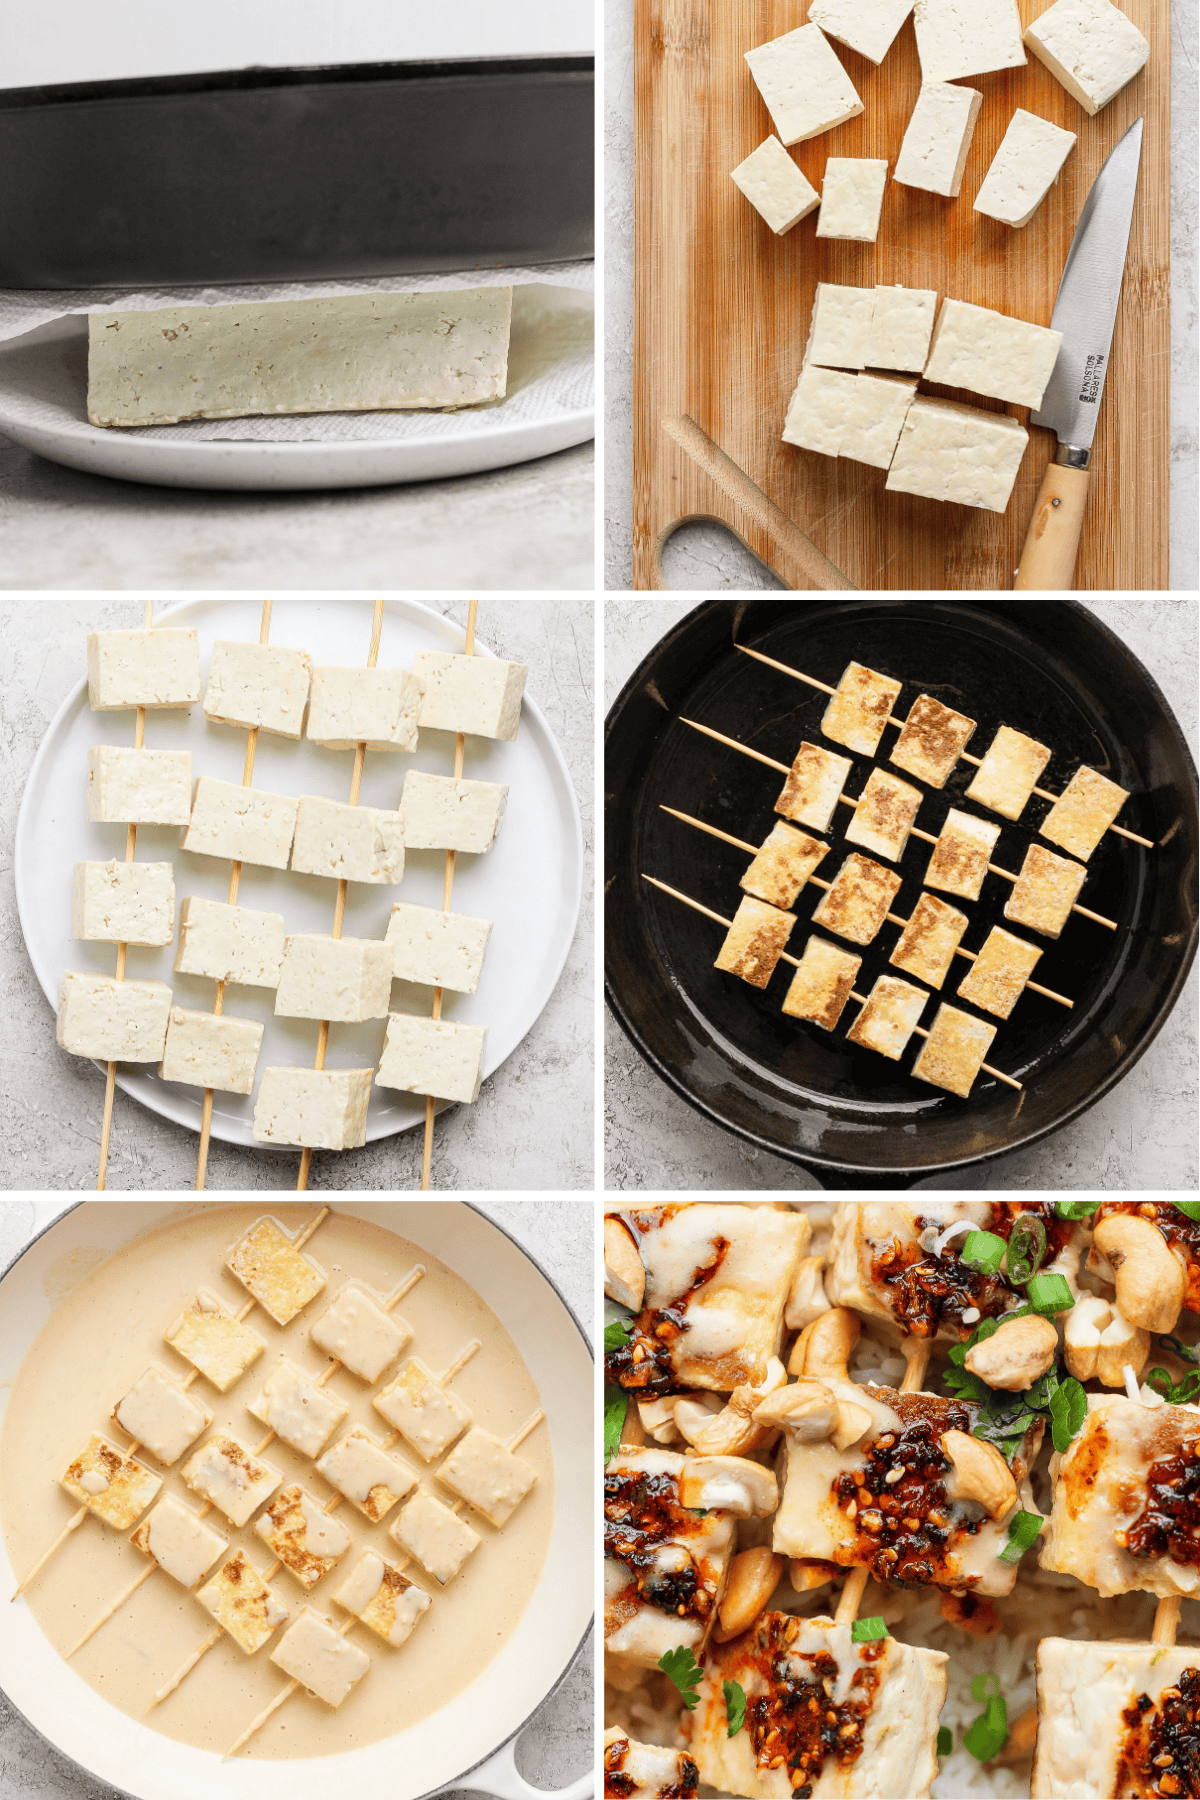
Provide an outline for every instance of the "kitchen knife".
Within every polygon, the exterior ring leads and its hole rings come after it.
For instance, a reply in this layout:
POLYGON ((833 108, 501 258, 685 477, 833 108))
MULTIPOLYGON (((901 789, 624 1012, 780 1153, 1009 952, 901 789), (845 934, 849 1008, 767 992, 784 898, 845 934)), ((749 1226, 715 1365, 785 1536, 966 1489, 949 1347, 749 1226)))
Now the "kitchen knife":
POLYGON ((1040 408, 1031 414, 1030 423, 1051 428, 1058 438, 1058 451, 1045 472, 1013 587, 1066 592, 1071 589, 1089 483, 1089 461, 1106 374, 1125 266, 1140 162, 1143 122, 1140 118, 1117 143, 1098 173, 1080 216, 1059 287, 1051 324, 1064 338, 1040 408))

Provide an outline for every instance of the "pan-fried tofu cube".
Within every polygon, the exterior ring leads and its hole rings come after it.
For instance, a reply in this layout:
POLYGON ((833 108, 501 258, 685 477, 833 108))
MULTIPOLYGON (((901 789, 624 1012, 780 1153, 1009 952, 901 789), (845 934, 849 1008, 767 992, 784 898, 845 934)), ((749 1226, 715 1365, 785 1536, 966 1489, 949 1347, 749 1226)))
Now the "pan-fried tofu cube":
POLYGON ((374 1397, 373 1404, 381 1414, 427 1462, 433 1460, 451 1445, 472 1423, 473 1415, 463 1401, 442 1386, 424 1364, 414 1356, 404 1364, 390 1384, 374 1397))
POLYGON ((129 1530, 154 1499, 163 1485, 161 1479, 99 1434, 92 1434, 83 1449, 60 1478, 60 1484, 78 1501, 106 1523, 119 1530, 129 1530))
POLYGON ((946 706, 931 696, 922 694, 914 701, 889 760, 935 788, 943 788, 976 728, 976 721, 946 706))
POLYGON ((725 1508, 691 1509, 679 1504, 679 1481, 685 1466, 685 1456, 653 1447, 619 1450, 607 1465, 604 1480, 604 1596, 606 1649, 641 1665, 653 1668, 665 1652, 681 1646, 697 1652, 711 1629, 735 1544, 735 1516, 725 1508))
POLYGON ((350 1534, 339 1520, 331 1516, 297 1483, 282 1489, 255 1522, 254 1529, 281 1562, 307 1587, 313 1587, 351 1547, 350 1534))
POLYGON ((699 1775, 695 1762, 687 1752, 643 1743, 630 1739, 619 1727, 606 1729, 604 1737, 604 1800, 693 1800, 698 1791, 699 1775))
POLYGON ((142 706, 148 708, 190 707, 200 698, 200 670, 198 636, 196 629, 154 627, 90 632, 87 639, 89 705, 92 710, 110 710, 142 706))
POLYGON ((383 1050, 376 1075, 377 1085, 435 1097, 452 1102, 471 1104, 478 1098, 482 1078, 481 1067, 488 1027, 393 1012, 388 1018, 383 1050))
POLYGON ((411 1328, 397 1315, 388 1313, 360 1284, 350 1282, 340 1290, 327 1310, 310 1326, 310 1336, 313 1342, 365 1381, 373 1384, 412 1338, 411 1328))
POLYGON ((313 1458, 319 1455, 336 1429, 347 1416, 348 1407, 309 1379, 299 1367, 286 1358, 282 1358, 260 1392, 246 1407, 249 1412, 276 1433, 281 1440, 302 1455, 313 1458))
POLYGON ((966 797, 1010 820, 1019 818, 1051 756, 1050 750, 1035 740, 1002 724, 966 791, 966 797))
POLYGON ((747 893, 784 911, 792 905, 811 875, 828 853, 828 846, 816 839, 783 823, 776 823, 738 884, 747 893))
POLYGON ((278 1470, 255 1456, 228 1433, 218 1432, 196 1451, 181 1471, 182 1479, 189 1488, 214 1504, 234 1526, 244 1526, 258 1506, 267 1500, 281 1482, 282 1476, 278 1470))
POLYGON ((808 940, 782 1006, 782 1011, 790 1016, 810 1021, 831 1032, 835 1029, 852 989, 863 959, 837 947, 814 934, 808 940))
POLYGON ((416 676, 423 682, 425 689, 419 716, 419 726, 510 741, 516 738, 520 720, 521 701, 529 665, 474 655, 460 655, 429 651, 417 651, 414 664, 416 676))
POLYGON ((774 809, 785 817, 818 831, 828 829, 846 780, 853 766, 850 759, 805 741, 800 747, 774 809))
POLYGON ((425 684, 406 669, 320 666, 313 669, 306 734, 307 739, 333 749, 354 749, 360 741, 375 751, 416 751, 418 741, 417 720, 425 684))
POLYGON ((114 1409, 113 1417, 131 1437, 167 1466, 173 1465, 212 1422, 212 1413, 180 1387, 159 1364, 152 1362, 114 1409))
POLYGON ((834 741, 859 754, 873 757, 881 739, 886 721, 902 688, 901 682, 852 662, 845 670, 823 716, 821 730, 834 741))
POLYGON ((971 900, 978 899, 1000 828, 953 807, 948 813, 932 853, 925 877, 925 885, 971 900))
POLYGON ((253 1655, 288 1616, 288 1608, 274 1593, 240 1548, 196 1595, 199 1602, 246 1655, 253 1655))
POLYGON ((383 1448, 370 1432, 356 1425, 317 1461, 316 1467, 329 1483, 374 1523, 380 1522, 396 1502, 412 1491, 417 1481, 415 1473, 383 1448))
POLYGON ((255 728, 299 740, 309 693, 312 664, 304 651, 278 646, 219 640, 214 643, 204 707, 205 715, 215 722, 247 729, 255 728))
POLYGON ((1055 803, 1039 828, 1039 833, 1082 861, 1087 861, 1121 810, 1129 792, 1093 769, 1082 767, 1075 772, 1063 793, 1055 803))
POLYGON ((1002 1019, 1008 1019, 1043 952, 997 926, 991 930, 973 965, 958 988, 958 994, 984 1011, 1002 1019))
POLYGON ((877 979, 855 1022, 847 1033, 850 1040, 894 1060, 898 1060, 909 1040, 929 997, 927 992, 897 978, 881 974, 877 979))
POLYGON ((419 1490, 402 1508, 389 1530, 389 1536, 404 1550, 418 1561, 435 1580, 444 1585, 453 1578, 482 1540, 474 1530, 442 1503, 419 1490))
POLYGON ((1200 1701, 1200 1655, 1194 1647, 1113 1641, 1088 1642, 1044 1637, 1037 1647, 1037 1736, 1031 1791, 1036 1800, 1062 1800, 1081 1794, 1184 1794, 1191 1784, 1179 1767, 1182 1744, 1194 1755, 1196 1717, 1200 1701), (1160 1785, 1172 1768, 1176 1771, 1171 1786, 1160 1785))
POLYGON ((1003 909, 1005 918, 1055 940, 1060 936, 1087 875, 1084 865, 1059 857, 1036 844, 1030 844, 1017 879, 1003 909))
POLYGON ((941 1003, 928 1036, 912 1068, 915 1077, 964 1098, 968 1095, 996 1034, 997 1029, 946 1003, 941 1003))
POLYGON ((461 1440, 437 1471, 438 1479, 497 1527, 502 1527, 537 1482, 537 1473, 494 1435, 479 1427, 474 1427, 461 1440))
POLYGON ((265 1026, 259 1021, 227 1015, 218 1016, 172 1005, 159 1073, 160 1079, 246 1095, 252 1091, 265 1026))
POLYGON ((187 1590, 193 1588, 221 1554, 228 1549, 228 1539, 197 1516, 172 1495, 166 1494, 133 1533, 130 1541, 187 1590))
POLYGON ((273 1218, 265 1217, 256 1222, 228 1255, 225 1265, 277 1324, 285 1327, 326 1285, 326 1275, 310 1258, 295 1248, 291 1238, 273 1218))
POLYGON ((847 841, 860 845, 867 851, 891 861, 899 862, 903 856, 922 797, 920 790, 876 767, 870 774, 845 835, 847 841))
POLYGON ((334 1625, 308 1607, 304 1607, 272 1651, 270 1660, 319 1699, 336 1709, 370 1667, 370 1658, 358 1645, 343 1637, 334 1625))
POLYGON ((408 1579, 395 1567, 373 1552, 368 1551, 361 1558, 334 1596, 335 1600, 392 1647, 400 1647, 408 1638, 421 1617, 432 1604, 431 1597, 408 1579))
POLYGON ((714 964, 717 969, 734 975, 760 989, 767 986, 796 922, 794 915, 748 896, 741 901, 714 964))
POLYGON ((851 853, 846 859, 831 886, 814 911, 813 922, 854 943, 869 944, 878 933, 902 883, 901 878, 878 863, 857 853, 851 853))
POLYGON ((922 893, 889 959, 891 964, 937 988, 941 987, 951 967, 955 953, 969 924, 967 916, 931 894, 922 893))
POLYGON ((217 1296, 207 1289, 199 1289, 195 1299, 172 1323, 164 1334, 164 1341, 195 1367, 221 1393, 227 1392, 266 1349, 264 1340, 247 1325, 230 1314, 217 1296))

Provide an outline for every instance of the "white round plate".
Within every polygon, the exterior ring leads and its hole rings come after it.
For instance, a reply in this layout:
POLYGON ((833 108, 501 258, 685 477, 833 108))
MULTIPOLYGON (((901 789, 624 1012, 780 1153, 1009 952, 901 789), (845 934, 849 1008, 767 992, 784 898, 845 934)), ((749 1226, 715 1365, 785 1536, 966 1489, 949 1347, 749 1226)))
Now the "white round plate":
MULTIPOLYGON (((444 993, 443 1018, 488 1026, 481 1072, 486 1080, 532 1028, 555 987, 573 937, 582 894, 582 831, 574 790, 559 747, 538 706, 526 695, 518 737, 508 744, 469 736, 463 774, 510 786, 502 830, 489 853, 457 856, 451 909, 494 922, 477 993, 444 993)), ((134 711, 92 713, 82 676, 52 722, 34 760, 18 818, 14 862, 18 908, 28 952, 49 1004, 44 1030, 52 1034, 64 969, 114 972, 116 946, 72 937, 72 872, 75 861, 124 859, 126 826, 89 823, 85 806, 87 750, 94 744, 133 745, 134 711)), ((223 1141, 251 1146, 254 1100, 264 1067, 313 1065, 317 1022, 274 1016, 274 990, 237 986, 226 989, 225 1012, 265 1023, 254 1095, 214 1094, 211 1132, 223 1141)), ((315 664, 366 665, 372 627, 373 601, 284 599, 273 602, 270 642, 307 649, 315 664)), ((348 800, 354 755, 264 733, 258 739, 252 784, 259 790, 348 800)), ((199 706, 147 712, 145 747, 192 751, 192 772, 241 784, 247 733, 209 722, 199 706)), ((337 887, 332 880, 243 864, 238 904, 282 914, 289 932, 331 932, 337 887)), ((397 899, 433 907, 443 904, 444 851, 408 851, 401 886, 349 883, 343 936, 380 940, 397 899)), ((378 666, 411 666, 417 649, 461 652, 464 634, 453 622, 413 600, 387 600, 378 666)), ((180 850, 180 827, 138 826, 137 860, 174 862, 177 907, 188 894, 223 902, 228 899, 229 863, 180 850)), ((416 754, 366 753, 360 802, 394 810, 407 768, 453 774, 454 736, 425 730, 416 754)), ((197 599, 156 616, 156 622, 197 628, 204 686, 216 637, 258 642, 261 601, 197 599)), ((165 1118, 199 1131, 203 1092, 159 1079, 156 1065, 119 1064, 117 1086, 165 1118)), ((161 949, 129 947, 126 975, 171 982, 177 1005, 211 1011, 214 982, 173 971, 177 942, 161 949)), ((326 1068, 377 1065, 386 1022, 331 1025, 326 1068)), ((424 1122, 422 1098, 375 1086, 368 1106, 367 1139, 372 1142, 424 1122)), ((392 987, 392 1010, 430 1014, 433 989, 397 980, 392 987)))

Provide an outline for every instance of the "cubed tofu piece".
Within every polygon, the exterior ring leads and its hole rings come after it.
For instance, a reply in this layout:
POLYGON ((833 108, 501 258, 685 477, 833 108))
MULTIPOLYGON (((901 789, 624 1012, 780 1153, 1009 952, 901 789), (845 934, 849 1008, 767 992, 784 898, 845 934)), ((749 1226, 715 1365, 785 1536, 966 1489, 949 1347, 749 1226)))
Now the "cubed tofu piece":
POLYGON ((783 235, 820 205, 820 196, 807 180, 778 139, 772 135, 768 137, 732 171, 730 178, 776 235, 783 235))
POLYGON ((336 1601, 392 1647, 400 1647, 408 1638, 421 1617, 432 1604, 430 1596, 404 1576, 399 1570, 372 1551, 367 1551, 360 1559, 334 1596, 336 1601))
POLYGON ((797 753, 783 790, 773 809, 795 822, 823 832, 828 829, 847 778, 853 766, 850 759, 804 741, 797 753))
POLYGON ((914 1077, 964 1098, 968 1096, 996 1034, 996 1028, 942 1002, 912 1070, 914 1077))
POLYGON ((111 710, 141 707, 149 708, 190 707, 200 698, 200 668, 197 630, 160 627, 156 628, 107 630, 88 633, 87 644, 89 703, 91 710, 111 710))
POLYGON ((840 454, 846 431, 846 422, 854 408, 857 395, 857 376, 808 362, 803 367, 789 403, 781 436, 782 441, 800 448, 836 458, 840 454))
POLYGON ((163 1057, 158 1070, 159 1078, 214 1090, 249 1094, 253 1088, 264 1029, 262 1022, 224 1014, 220 1016, 171 1006, 163 1057))
POLYGON ((163 1053, 173 992, 166 983, 154 980, 123 980, 90 972, 65 971, 62 980, 56 1031, 57 1045, 72 1054, 108 1061, 143 1063, 159 1061, 163 1053))
POLYGON ((309 1334, 314 1344, 365 1381, 374 1384, 412 1338, 412 1330, 400 1316, 385 1311, 378 1298, 356 1283, 350 1282, 341 1288, 326 1311, 311 1325, 309 1334))
POLYGON ((377 668, 318 666, 313 669, 305 737, 328 748, 349 750, 361 742, 374 751, 415 751, 418 741, 418 720, 425 684, 410 672, 399 668, 377 668))
POLYGON ((969 924, 968 916, 930 894, 922 893, 889 959, 891 964, 937 988, 942 986, 952 965, 954 955, 969 924))
POLYGON ((425 686, 418 724, 423 728, 436 729, 506 741, 515 740, 520 722, 521 701, 528 673, 528 665, 484 656, 418 651, 415 658, 415 673, 425 686))
POLYGON ((1026 226, 1052 187, 1076 141, 1075 134, 1019 107, 1015 112, 976 197, 973 209, 1017 229, 1026 226))
POLYGON ((455 1395, 441 1385, 422 1361, 412 1357, 401 1368, 392 1381, 373 1398, 373 1405, 381 1414, 428 1463, 441 1454, 471 1425, 473 1418, 470 1408, 455 1395))
POLYGON ((196 1595, 198 1601, 246 1655, 254 1654, 288 1616, 288 1608, 274 1593, 240 1548, 196 1595))
POLYGON ((858 754, 871 757, 876 751, 903 683, 851 661, 842 674, 836 692, 829 702, 822 719, 821 730, 828 737, 858 754))
POLYGON ((1141 70, 1149 56, 1150 43, 1129 17, 1109 0, 1058 0, 1026 27, 1024 43, 1089 115, 1094 116, 1141 70))
POLYGON ((298 1366, 284 1356, 267 1379, 260 1393, 247 1404, 247 1410, 299 1454, 315 1459, 325 1447, 334 1431, 347 1417, 348 1407, 308 1378, 298 1366))
POLYGON ((974 0, 968 9, 961 0, 915 0, 914 23, 923 82, 948 82, 973 75, 1026 65, 1021 20, 1016 0, 974 0))
POLYGON ((482 1541, 477 1532, 442 1503, 419 1490, 402 1508, 389 1530, 389 1536, 410 1555, 441 1585, 447 1585, 482 1541))
POLYGON ((694 1800, 698 1791, 699 1775, 695 1762, 687 1752, 643 1743, 630 1738, 620 1728, 612 1727, 604 1733, 604 1800, 694 1800))
POLYGON ((318 796, 300 796, 291 868, 296 872, 376 884, 396 884, 404 873, 404 824, 401 812, 340 803, 318 796))
POLYGON ((1194 1755, 1196 1709, 1200 1699, 1200 1655, 1194 1647, 1135 1642, 1042 1638, 1037 1647, 1037 1733, 1031 1788, 1035 1800, 1065 1800, 1076 1795, 1186 1793, 1189 1782, 1180 1768, 1182 1746, 1194 1755), (1176 1771, 1171 1787, 1159 1785, 1173 1767, 1176 1771))
POLYGON ((824 32, 842 42, 877 65, 882 61, 913 7, 913 0, 875 0, 865 7, 861 0, 811 0, 807 17, 809 22, 819 25, 824 32))
POLYGON ((848 1034, 850 1040, 893 1060, 898 1060, 907 1045, 929 997, 927 992, 895 977, 880 975, 848 1034))
POLYGON ((393 971, 395 978, 467 993, 476 992, 492 927, 492 922, 408 903, 399 903, 393 907, 384 940, 393 952, 393 971))
POLYGON ((451 1101, 472 1104, 478 1097, 482 1080, 481 1063, 488 1028, 455 1022, 395 1013, 390 1014, 376 1080, 379 1085, 451 1101))
POLYGON ((316 1467, 326 1480, 373 1523, 379 1523, 397 1502, 416 1487, 417 1476, 394 1455, 389 1454, 372 1434, 356 1425, 317 1461, 316 1467))
POLYGON ((816 228, 816 237, 874 243, 877 238, 889 167, 886 159, 854 157, 828 157, 825 168, 821 205, 816 228))
POLYGON ((716 969, 730 973, 761 989, 767 986, 796 922, 794 915, 747 895, 742 899, 714 964, 716 969))
POLYGON ((180 1473, 185 1484, 219 1509, 233 1526, 244 1526, 256 1508, 267 1500, 283 1480, 281 1472, 254 1455, 227 1432, 216 1432, 189 1460, 180 1473))
POLYGON ((359 1646, 341 1635, 335 1626, 308 1607, 304 1607, 272 1651, 270 1660, 304 1687, 308 1692, 335 1709, 370 1668, 370 1658, 359 1646))
POLYGON ((1017 880, 1004 906, 1004 918, 1054 939, 1060 936, 1087 875, 1086 866, 1055 855, 1036 844, 1030 844, 1017 880))
POLYGON ((325 1288, 327 1278, 323 1270, 307 1255, 296 1249, 291 1237, 275 1219, 268 1216, 258 1220, 230 1251, 225 1260, 225 1266, 277 1324, 284 1327, 325 1288))
POLYGON ((351 1548, 351 1535, 339 1520, 331 1516, 298 1483, 282 1488, 255 1522, 254 1529, 278 1559, 307 1589, 317 1584, 351 1548))
POLYGON ((957 990, 959 995, 989 1014, 1002 1019, 1008 1019, 1043 952, 997 926, 993 927, 975 961, 957 990))
POLYGON ((876 289, 819 282, 816 287, 804 362, 835 369, 859 371, 867 366, 876 289))
POLYGON ((438 1479, 498 1528, 503 1526, 537 1482, 537 1472, 491 1433, 475 1426, 460 1441, 437 1471, 438 1479))
POLYGON ((912 289, 901 286, 876 286, 867 344, 866 365, 871 368, 920 372, 927 360, 937 306, 937 290, 912 289))
POLYGON ((228 1392, 266 1349, 265 1342, 252 1328, 229 1313, 219 1298, 208 1289, 197 1290, 196 1299, 175 1319, 164 1334, 164 1341, 190 1363, 221 1393, 228 1392))
POLYGON ((1011 728, 1001 725, 966 791, 966 797, 1010 820, 1018 820, 1052 754, 1047 747, 1011 728))
POLYGON ((146 1449, 167 1467, 173 1465, 212 1422, 213 1413, 188 1393, 158 1363, 151 1363, 113 1410, 113 1418, 139 1446, 146 1449))
POLYGON ((1039 834, 1064 849, 1072 856, 1086 862, 1120 812, 1129 794, 1126 790, 1091 768, 1081 767, 1074 774, 1063 792, 1039 827, 1039 834))
POLYGON ((861 373, 855 378, 855 391, 845 417, 838 455, 883 469, 890 467, 908 410, 916 396, 917 379, 894 375, 880 375, 861 373))
POLYGON ((249 729, 259 729, 293 739, 300 739, 310 689, 311 663, 305 651, 278 646, 217 640, 214 644, 204 704, 205 715, 214 722, 249 729))
POLYGON ((269 1067, 264 1070, 255 1107, 253 1131, 256 1141, 337 1150, 360 1148, 366 1143, 366 1119, 374 1073, 372 1069, 318 1070, 295 1067, 269 1067))
POLYGON ((697 1652, 709 1636, 735 1544, 735 1515, 724 1508, 690 1509, 679 1503, 679 1483, 687 1459, 682 1455, 655 1447, 633 1449, 621 1447, 606 1466, 604 1482, 604 1621, 606 1650, 652 1669, 666 1652, 681 1647, 697 1652))
POLYGON ((923 81, 905 132, 892 177, 896 183, 950 198, 958 196, 983 97, 980 91, 943 81, 923 81))
POLYGON ((924 371, 926 380, 973 391, 999 400, 1039 408, 1062 342, 1060 332, 964 301, 945 299, 937 317, 929 358, 924 371))
POLYGON ((936 788, 943 788, 976 728, 977 722, 923 693, 913 703, 889 761, 936 788))
POLYGON ((745 52, 745 59, 779 136, 785 146, 815 137, 863 111, 863 105, 850 79, 818 25, 810 23, 745 52))
POLYGON ((180 941, 174 967, 176 972, 205 976, 225 983, 273 988, 277 985, 283 956, 285 929, 284 916, 189 896, 183 900, 180 912, 180 941))
POLYGON ((846 841, 858 844, 874 855, 897 862, 902 859, 922 798, 920 790, 881 769, 872 769, 845 834, 846 841))
POLYGON ((862 962, 861 958, 840 949, 814 934, 809 938, 782 1005, 783 1012, 789 1016, 812 1022, 829 1031, 835 1029, 849 997, 862 962))
POLYGON ((738 884, 747 893, 784 911, 792 905, 811 875, 828 853, 828 846, 816 839, 783 823, 776 823, 738 884))
POLYGON ((166 1494, 132 1534, 130 1541, 169 1575, 186 1589, 193 1588, 214 1563, 228 1548, 228 1540, 223 1534, 204 1522, 172 1495, 166 1494))
POLYGON ((170 944, 174 938, 175 894, 172 863, 118 862, 114 859, 108 862, 77 862, 73 870, 72 936, 81 941, 122 942, 138 945, 159 946, 170 944))
POLYGON ((487 852, 500 833, 508 791, 506 785, 434 775, 411 769, 406 773, 401 802, 405 846, 411 849, 451 849, 479 854, 487 852))
POLYGON ((190 818, 181 846, 191 853, 286 870, 295 834, 299 801, 296 797, 273 794, 204 776, 197 778, 190 818))
POLYGON ((356 1022, 388 1016, 393 970, 393 953, 384 942, 322 934, 301 934, 287 936, 275 1003, 276 1015, 343 1022, 356 1022))
POLYGON ((162 1480, 134 1458, 100 1435, 93 1432, 80 1454, 69 1464, 59 1483, 81 1504, 107 1524, 119 1530, 129 1530, 162 1489, 162 1480))
POLYGON ((89 748, 87 767, 86 814, 89 822, 187 825, 191 814, 191 752, 163 751, 100 745, 89 748))
POLYGON ((1013 417, 930 396, 919 396, 907 410, 885 485, 886 489, 1003 513, 1007 508, 1028 440, 1028 431, 1013 417))
POLYGON ((814 911, 813 922, 852 942, 865 945, 871 942, 882 927, 889 909, 902 884, 901 878, 878 863, 857 853, 851 853, 845 860, 832 885, 814 911))
POLYGON ((931 856, 925 878, 925 885, 971 900, 978 899, 1001 828, 952 807, 947 814, 931 856))

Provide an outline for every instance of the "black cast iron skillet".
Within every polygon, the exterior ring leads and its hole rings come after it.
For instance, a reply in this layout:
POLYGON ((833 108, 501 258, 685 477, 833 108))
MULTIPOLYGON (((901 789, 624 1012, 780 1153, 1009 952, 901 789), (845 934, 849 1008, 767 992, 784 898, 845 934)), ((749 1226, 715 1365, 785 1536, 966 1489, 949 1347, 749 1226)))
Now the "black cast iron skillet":
POLYGON ((0 91, 0 287, 39 289, 142 286, 363 277, 589 258, 594 253, 593 58, 578 56, 237 71, 0 91))
MULTIPOLYGON (((1197 816, 1194 763, 1164 696, 1140 661, 1079 602, 851 601, 705 602, 657 644, 614 703, 606 732, 606 992, 615 1016, 651 1066, 695 1109, 749 1141, 805 1165, 825 1186, 900 1187, 1028 1145, 1082 1113, 1125 1075, 1153 1040, 1181 991, 1196 950, 1197 816), (1076 1001, 1072 1012, 1027 991, 998 1030, 987 1060, 1025 1084, 1020 1094, 982 1074, 965 1101, 918 1082, 908 1073, 921 1040, 913 1039, 898 1065, 846 1041, 858 1008, 850 1001, 834 1035, 780 1012, 792 969, 782 962, 763 992, 713 968, 723 930, 642 881, 643 870, 731 918, 747 856, 661 812, 663 802, 757 845, 770 831, 782 777, 679 723, 681 712, 788 764, 804 738, 837 750, 818 730, 827 698, 737 652, 736 640, 833 685, 852 659, 904 682, 895 710, 900 716, 925 691, 979 721, 969 750, 981 756, 1001 722, 1034 736, 1055 751, 1039 785, 1056 794, 1084 761, 1132 791, 1119 822, 1157 843, 1149 852, 1108 832, 1091 858, 1080 902, 1118 922, 1115 934, 1073 913, 1058 942, 1035 938, 1045 951, 1033 978, 1076 1001)), ((942 792, 926 788, 916 824, 935 835, 952 804, 1004 825, 992 861, 1017 873, 1049 803, 1033 798, 1016 825, 962 800, 974 768, 960 761, 942 792)), ((953 901, 972 917, 963 947, 978 952, 1012 888, 989 874, 977 903, 953 901)), ((893 911, 906 918, 919 895, 931 847, 911 838, 893 911)), ((900 932, 887 923, 864 955, 855 991, 868 994, 900 932)), ((848 808, 841 807, 825 838, 832 852, 819 872, 829 880, 842 862, 848 808)), ((804 889, 789 950, 800 955, 819 890, 804 889)), ((953 991, 969 965, 958 959, 939 997, 972 1011, 953 991)), ((859 794, 873 763, 857 755, 845 792, 859 794)), ((884 768, 897 734, 887 727, 875 761, 884 768)))

